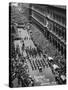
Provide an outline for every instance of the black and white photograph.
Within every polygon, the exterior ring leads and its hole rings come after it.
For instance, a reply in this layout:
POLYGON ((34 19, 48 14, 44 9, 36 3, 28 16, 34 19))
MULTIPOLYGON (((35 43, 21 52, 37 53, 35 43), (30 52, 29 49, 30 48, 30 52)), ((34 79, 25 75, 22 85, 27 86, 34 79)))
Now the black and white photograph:
POLYGON ((28 87, 45 86, 63 85, 66 85, 67 78, 66 75, 67 74, 66 69, 66 5, 62 5, 46 4, 33 3, 13 2, 9 2, 9 87, 13 88, 22 87, 28 87))

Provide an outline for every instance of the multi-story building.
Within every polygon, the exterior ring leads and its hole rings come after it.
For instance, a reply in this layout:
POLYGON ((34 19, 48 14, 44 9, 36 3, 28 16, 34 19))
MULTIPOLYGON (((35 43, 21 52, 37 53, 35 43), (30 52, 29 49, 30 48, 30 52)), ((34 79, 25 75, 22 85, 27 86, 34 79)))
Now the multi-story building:
POLYGON ((54 45, 58 52, 60 52, 62 56, 63 55, 66 59, 66 7, 64 6, 60 6, 54 5, 56 6, 52 5, 46 5, 34 4, 30 4, 30 8, 29 6, 30 10, 30 17, 29 18, 31 23, 32 23, 39 27, 41 31, 42 31, 47 39, 54 45))

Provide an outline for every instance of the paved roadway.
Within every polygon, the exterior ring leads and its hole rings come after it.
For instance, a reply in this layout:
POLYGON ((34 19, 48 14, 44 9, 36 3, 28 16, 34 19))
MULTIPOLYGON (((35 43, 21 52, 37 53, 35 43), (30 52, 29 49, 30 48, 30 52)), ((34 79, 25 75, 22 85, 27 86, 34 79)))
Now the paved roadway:
MULTIPOLYGON (((30 63, 28 59, 27 62, 29 68, 29 73, 36 80, 36 82, 40 82, 41 83, 41 85, 52 85, 52 84, 55 84, 55 78, 54 78, 54 75, 53 75, 50 67, 45 66, 45 68, 43 68, 42 72, 39 72, 39 70, 37 69, 36 70, 32 70, 32 68, 30 63)), ((22 39, 26 37, 30 38, 29 34, 28 33, 27 30, 24 30, 22 28, 18 28, 18 37, 22 38, 22 39)), ((30 46, 31 45, 31 46, 36 48, 34 45, 34 44, 32 40, 30 40, 30 42, 29 41, 25 42, 25 46, 30 46), (32 45, 31 44, 32 44, 32 45)), ((21 50, 21 45, 20 45, 21 44, 20 42, 15 43, 15 45, 19 44, 20 47, 20 50, 21 50)), ((47 61, 46 61, 47 62, 47 61)))

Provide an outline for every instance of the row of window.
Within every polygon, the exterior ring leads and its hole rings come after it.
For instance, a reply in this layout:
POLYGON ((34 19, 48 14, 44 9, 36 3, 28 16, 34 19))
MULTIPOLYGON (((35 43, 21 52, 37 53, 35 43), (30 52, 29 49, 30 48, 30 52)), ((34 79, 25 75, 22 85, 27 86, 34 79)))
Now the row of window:
POLYGON ((57 27, 55 24, 53 27, 53 31, 60 37, 65 40, 66 40, 66 30, 63 28, 59 26, 57 27))
POLYGON ((33 7, 33 8, 43 13, 44 13, 44 8, 43 10, 42 6, 37 6, 39 5, 33 7))
POLYGON ((55 11, 50 9, 48 8, 47 7, 46 11, 49 16, 55 20, 59 22, 64 25, 66 25, 66 18, 61 15, 59 15, 58 11, 57 13, 53 12, 55 11))
POLYGON ((65 40, 66 42, 66 32, 65 28, 64 28, 61 26, 57 24, 52 22, 53 21, 48 20, 48 29, 51 30, 59 36, 60 38, 65 40))
POLYGON ((54 13, 53 15, 53 19, 54 19, 63 24, 66 25, 66 22, 65 17, 62 16, 54 13))
POLYGON ((40 21, 40 22, 44 23, 44 18, 40 15, 37 13, 33 11, 32 13, 34 17, 40 21))
MULTIPOLYGON (((62 39, 66 41, 66 32, 65 28, 63 28, 59 25, 55 24, 49 20, 48 21, 48 25, 47 25, 50 31, 51 30, 55 32, 53 33, 55 33, 62 39)), ((32 11, 33 16, 39 21, 46 25, 47 22, 45 18, 38 13, 37 13, 34 11, 32 11)))
POLYGON ((50 9, 47 7, 46 6, 45 10, 41 7, 43 6, 38 7, 40 6, 34 6, 35 9, 41 12, 46 14, 47 15, 51 16, 50 17, 64 25, 66 25, 66 18, 61 15, 60 16, 58 12, 56 13, 55 14, 54 10, 50 9))
POLYGON ((57 50, 61 52, 61 54, 65 56, 65 47, 61 44, 59 44, 61 43, 56 40, 58 39, 55 39, 52 35, 48 34, 48 32, 46 32, 47 34, 46 35, 47 39, 49 39, 49 41, 57 48, 55 49, 59 49, 57 50))

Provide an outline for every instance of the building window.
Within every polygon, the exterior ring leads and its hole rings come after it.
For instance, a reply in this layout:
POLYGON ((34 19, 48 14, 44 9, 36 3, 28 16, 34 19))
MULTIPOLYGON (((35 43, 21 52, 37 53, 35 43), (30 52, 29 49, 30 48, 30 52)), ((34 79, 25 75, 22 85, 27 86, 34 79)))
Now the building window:
POLYGON ((58 51, 60 51, 60 44, 58 42, 58 51))
POLYGON ((62 24, 66 25, 66 22, 64 17, 62 17, 62 24))
POLYGON ((63 47, 61 45, 61 53, 63 56, 63 47))
POLYGON ((43 23, 44 23, 44 17, 43 17, 37 13, 33 12, 33 15, 35 18, 43 23))

